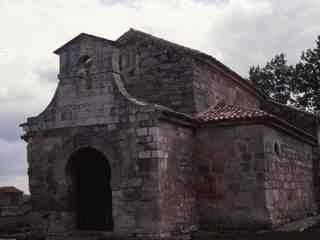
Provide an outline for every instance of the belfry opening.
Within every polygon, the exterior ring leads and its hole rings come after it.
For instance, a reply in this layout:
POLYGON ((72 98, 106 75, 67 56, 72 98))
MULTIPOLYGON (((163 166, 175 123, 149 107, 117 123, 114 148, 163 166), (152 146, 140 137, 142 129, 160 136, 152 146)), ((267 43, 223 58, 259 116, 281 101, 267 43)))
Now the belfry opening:
POLYGON ((70 207, 75 212, 78 230, 96 230, 113 231, 112 204, 112 193, 110 184, 111 176, 111 170, 107 158, 99 151, 93 148, 86 147, 78 150, 71 155, 67 169, 68 174, 70 177, 70 186, 69 190, 70 196, 70 207))
POLYGON ((313 114, 278 103, 273 99, 263 95, 254 85, 213 57, 137 30, 131 29, 114 41, 83 33, 72 39, 55 51, 59 58, 58 86, 52 100, 41 114, 28 118, 21 126, 24 132, 23 138, 27 143, 28 172, 30 190, 31 216, 25 218, 30 226, 30 236, 41 239, 59 240, 92 239, 132 239, 151 240, 192 238, 211 239, 218 225, 220 232, 231 232, 274 229, 290 222, 319 214, 320 198, 320 152, 320 123, 318 115, 313 114))

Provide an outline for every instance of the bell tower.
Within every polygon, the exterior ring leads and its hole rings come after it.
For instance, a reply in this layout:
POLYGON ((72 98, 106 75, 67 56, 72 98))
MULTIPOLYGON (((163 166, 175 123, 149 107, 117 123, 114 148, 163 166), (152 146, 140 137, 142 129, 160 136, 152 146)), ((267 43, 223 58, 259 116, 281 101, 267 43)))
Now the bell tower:
POLYGON ((138 101, 129 95, 123 83, 119 70, 119 49, 113 41, 82 33, 53 52, 59 56, 59 82, 53 98, 44 111, 37 116, 28 118, 26 123, 21 124, 25 131, 23 138, 28 144, 29 183, 30 187, 32 207, 33 231, 42 233, 51 240, 66 239, 73 234, 77 235, 82 230, 94 231, 94 236, 103 236, 107 234, 114 236, 135 235, 138 230, 140 234, 156 236, 159 232, 159 204, 157 187, 159 174, 156 156, 148 162, 144 153, 147 148, 156 151, 158 147, 156 126, 157 122, 157 110, 153 105, 138 101), (142 146, 138 139, 147 138, 150 139, 142 146), (143 210, 153 214, 139 215, 143 210))

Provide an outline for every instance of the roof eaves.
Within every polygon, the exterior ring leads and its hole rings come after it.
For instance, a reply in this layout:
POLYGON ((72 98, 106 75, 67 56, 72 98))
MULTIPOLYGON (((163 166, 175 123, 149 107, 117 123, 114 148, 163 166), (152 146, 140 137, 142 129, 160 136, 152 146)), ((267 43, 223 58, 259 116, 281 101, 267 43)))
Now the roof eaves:
POLYGON ((53 52, 53 53, 58 54, 64 49, 73 43, 85 37, 93 38, 101 41, 105 41, 105 42, 110 44, 115 45, 115 42, 111 40, 100 37, 93 35, 85 33, 81 33, 69 41, 64 44, 53 52))
POLYGON ((199 123, 199 121, 191 116, 187 114, 181 112, 175 111, 169 108, 159 105, 157 105, 158 110, 160 110, 162 114, 160 115, 160 119, 166 120, 172 122, 182 125, 195 128, 198 127, 199 123))
POLYGON ((0 192, 24 192, 19 189, 13 186, 2 186, 4 187, 0 187, 0 192))
MULTIPOLYGON (((246 80, 241 76, 230 68, 212 56, 195 49, 190 48, 152 35, 136 29, 130 28, 130 30, 129 30, 119 37, 116 41, 117 42, 123 41, 124 39, 129 38, 134 33, 142 35, 171 46, 182 50, 186 53, 207 64, 208 64, 213 67, 218 68, 222 68, 223 70, 231 75, 232 80, 237 82, 239 84, 245 88, 257 97, 261 99, 265 97, 260 93, 256 87, 247 80, 246 80)), ((219 70, 222 71, 221 69, 219 70)))
POLYGON ((265 100, 268 102, 273 104, 278 105, 285 108, 289 109, 293 111, 299 112, 303 114, 307 115, 316 119, 317 117, 317 115, 315 114, 302 109, 297 108, 293 106, 291 106, 277 102, 277 101, 269 97, 265 100))
POLYGON ((203 122, 210 121, 225 120, 240 119, 244 119, 257 118, 269 115, 270 114, 260 109, 250 108, 246 108, 236 105, 232 105, 224 103, 226 102, 220 101, 222 102, 219 102, 215 105, 210 107, 206 110, 196 115, 196 118, 203 122))
MULTIPOLYGON (((270 113, 270 123, 276 123, 281 125, 293 131, 298 134, 295 136, 302 136, 310 139, 316 143, 317 143, 317 139, 312 135, 300 128, 297 128, 297 127, 282 119, 274 115, 271 115, 270 113)), ((267 124, 269 123, 267 122, 266 122, 267 124)))
POLYGON ((200 126, 201 128, 212 127, 228 126, 241 125, 261 124, 270 126, 281 130, 284 132, 288 133, 290 135, 300 139, 313 145, 317 145, 317 140, 316 138, 305 131, 299 128, 298 128, 284 120, 281 119, 271 114, 270 114, 260 117, 255 117, 244 119, 246 118, 230 119, 226 119, 215 121, 201 122, 200 126))

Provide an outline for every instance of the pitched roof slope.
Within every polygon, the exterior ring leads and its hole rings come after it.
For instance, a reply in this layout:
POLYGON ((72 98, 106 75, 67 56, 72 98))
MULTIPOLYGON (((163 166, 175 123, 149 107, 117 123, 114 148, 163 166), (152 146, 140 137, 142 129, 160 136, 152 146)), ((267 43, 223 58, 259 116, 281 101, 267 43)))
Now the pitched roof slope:
POLYGON ((143 38, 149 39, 163 45, 169 46, 174 48, 197 59, 210 65, 214 65, 216 67, 229 74, 230 74, 231 78, 250 91, 250 92, 258 97, 262 97, 261 93, 257 90, 255 86, 249 81, 240 76, 240 75, 225 65, 212 56, 197 50, 186 47, 152 35, 135 29, 130 28, 130 29, 122 35, 115 41, 110 40, 100 37, 85 33, 81 33, 54 51, 55 54, 60 54, 60 52, 73 43, 84 38, 90 38, 105 42, 112 45, 121 45, 136 38, 142 37, 143 38))
POLYGON ((216 124, 218 127, 220 123, 225 124, 237 124, 246 122, 250 124, 251 123, 261 123, 269 125, 286 132, 292 135, 308 142, 314 145, 317 143, 317 139, 305 131, 276 116, 264 111, 260 109, 256 109, 244 108, 239 106, 226 104, 223 102, 219 102, 219 103, 211 107, 207 110, 201 113, 196 116, 196 120, 200 123, 200 125, 205 126, 209 123, 216 124))
POLYGON ((93 39, 105 42, 110 44, 113 45, 115 44, 115 42, 111 40, 104 38, 100 37, 90 34, 85 33, 81 33, 75 37, 64 44, 54 51, 53 53, 58 54, 67 47, 72 44, 82 39, 87 38, 93 39))
POLYGON ((223 102, 219 102, 219 103, 211 107, 207 110, 197 115, 197 119, 202 122, 210 122, 228 120, 244 120, 255 119, 260 118, 271 117, 271 114, 268 113, 259 109, 252 109, 240 107, 241 106, 231 105, 226 104, 223 102))
POLYGON ((257 96, 262 98, 261 94, 254 85, 250 81, 245 79, 237 73, 227 66, 212 56, 208 54, 202 52, 198 50, 183 46, 169 41, 138 30, 131 28, 126 32, 118 38, 115 42, 120 45, 122 44, 140 37, 144 38, 149 39, 160 44, 172 47, 178 50, 195 58, 212 66, 213 65, 223 70, 224 72, 229 73, 232 78, 233 79, 257 96))
POLYGON ((20 190, 13 186, 2 186, 4 187, 0 187, 0 192, 24 192, 20 190))

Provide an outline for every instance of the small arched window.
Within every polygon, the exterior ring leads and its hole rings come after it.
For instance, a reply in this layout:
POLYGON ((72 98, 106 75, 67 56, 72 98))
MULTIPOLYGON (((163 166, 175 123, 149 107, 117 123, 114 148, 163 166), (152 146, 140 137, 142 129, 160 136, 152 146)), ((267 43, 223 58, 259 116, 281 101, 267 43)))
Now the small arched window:
POLYGON ((279 158, 280 156, 280 147, 278 142, 275 142, 274 145, 274 152, 279 158))
POLYGON ((77 66, 80 68, 89 68, 92 64, 92 58, 87 55, 84 55, 80 57, 77 63, 77 66))
POLYGON ((85 79, 86 80, 86 84, 88 90, 89 89, 92 87, 92 83, 90 75, 90 69, 92 65, 93 61, 93 59, 87 55, 84 55, 80 57, 77 63, 77 74, 81 79, 85 79))

